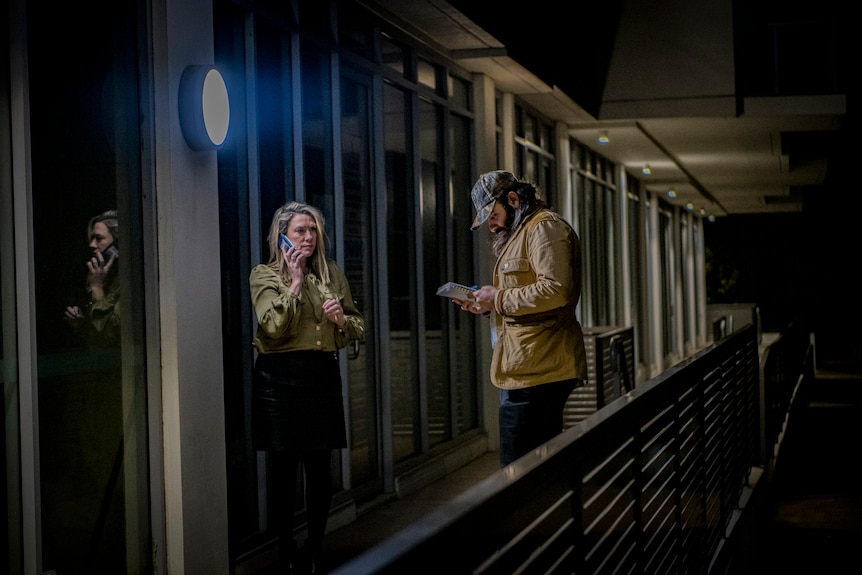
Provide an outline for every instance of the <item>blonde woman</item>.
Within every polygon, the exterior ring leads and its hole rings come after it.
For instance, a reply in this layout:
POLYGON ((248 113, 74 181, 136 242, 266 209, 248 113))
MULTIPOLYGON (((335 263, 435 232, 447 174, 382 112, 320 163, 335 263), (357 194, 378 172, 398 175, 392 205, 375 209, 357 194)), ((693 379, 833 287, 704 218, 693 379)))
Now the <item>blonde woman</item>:
POLYGON ((120 342, 120 286, 118 270, 120 237, 117 211, 112 209, 92 217, 89 221, 87 229, 87 236, 90 255, 85 263, 87 269, 86 284, 88 302, 85 306, 71 305, 65 308, 65 318, 84 338, 90 347, 97 349, 116 348, 120 342))
POLYGON ((254 449, 269 451, 272 475, 270 507, 281 523, 278 530, 281 561, 289 573, 314 573, 317 568, 331 500, 330 462, 332 450, 347 447, 340 372, 336 350, 363 336, 364 320, 356 306, 344 273, 334 261, 326 258, 326 239, 323 216, 317 208, 303 203, 291 202, 276 210, 267 238, 270 254, 268 263, 255 266, 250 273, 250 293, 258 324, 254 345, 258 352, 253 375, 252 430, 254 449), (297 488, 296 479, 301 463, 304 472, 307 537, 300 562, 293 534, 297 488))

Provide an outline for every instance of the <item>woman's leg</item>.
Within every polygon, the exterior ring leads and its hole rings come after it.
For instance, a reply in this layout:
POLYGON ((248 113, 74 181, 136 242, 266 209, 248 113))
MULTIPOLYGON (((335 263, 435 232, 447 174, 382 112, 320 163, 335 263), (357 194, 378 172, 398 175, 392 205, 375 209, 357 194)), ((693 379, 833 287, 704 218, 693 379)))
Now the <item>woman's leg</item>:
POLYGON ((308 450, 303 453, 303 463, 305 471, 305 496, 307 516, 308 532, 305 548, 307 557, 314 563, 318 562, 329 514, 331 498, 331 450, 325 449, 323 450, 308 450))
POLYGON ((278 542, 280 562, 290 569, 296 561, 296 544, 294 538, 294 519, 296 511, 297 478, 300 461, 300 456, 298 452, 288 451, 271 451, 269 455, 271 478, 268 487, 270 502, 270 510, 277 523, 278 542))

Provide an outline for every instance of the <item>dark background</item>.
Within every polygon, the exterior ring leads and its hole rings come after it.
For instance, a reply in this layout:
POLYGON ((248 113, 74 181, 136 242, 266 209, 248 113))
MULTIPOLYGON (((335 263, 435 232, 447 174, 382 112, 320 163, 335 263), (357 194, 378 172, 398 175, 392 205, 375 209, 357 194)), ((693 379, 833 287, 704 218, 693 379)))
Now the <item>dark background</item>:
POLYGON ((705 225, 708 303, 756 303, 760 307, 763 331, 782 331, 791 321, 804 321, 814 336, 818 364, 835 363, 862 365, 862 282, 859 271, 862 240, 861 201, 858 185, 850 175, 859 147, 854 93, 848 93, 848 113, 843 128, 836 136, 830 151, 824 184, 804 191, 802 213, 791 214, 726 216, 705 225))

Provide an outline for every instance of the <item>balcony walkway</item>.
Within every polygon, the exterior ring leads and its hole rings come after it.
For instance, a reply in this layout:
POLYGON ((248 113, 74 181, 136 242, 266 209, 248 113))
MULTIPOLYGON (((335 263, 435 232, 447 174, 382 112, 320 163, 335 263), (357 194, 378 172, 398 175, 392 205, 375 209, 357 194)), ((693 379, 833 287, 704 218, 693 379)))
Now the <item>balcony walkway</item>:
POLYGON ((766 535, 761 555, 749 573, 820 573, 829 574, 862 573, 862 445, 862 369, 843 366, 830 366, 817 371, 814 383, 807 391, 807 409, 800 412, 798 420, 788 424, 786 442, 778 453, 772 487, 772 516, 766 528, 766 535))
MULTIPOLYGON (((817 371, 814 383, 810 389, 800 391, 808 405, 787 426, 785 440, 777 457, 770 492, 773 498, 771 512, 763 529, 764 537, 759 545, 752 541, 752 547, 758 549, 748 575, 768 573, 862 573, 862 531, 862 467, 859 455, 862 441, 862 368, 830 367, 817 371)), ((363 513, 353 522, 328 533, 325 542, 325 564, 320 566, 323 573, 347 562, 498 470, 498 453, 491 452, 411 495, 383 503, 363 513)), ((278 571, 266 570, 258 575, 268 575, 278 571)))

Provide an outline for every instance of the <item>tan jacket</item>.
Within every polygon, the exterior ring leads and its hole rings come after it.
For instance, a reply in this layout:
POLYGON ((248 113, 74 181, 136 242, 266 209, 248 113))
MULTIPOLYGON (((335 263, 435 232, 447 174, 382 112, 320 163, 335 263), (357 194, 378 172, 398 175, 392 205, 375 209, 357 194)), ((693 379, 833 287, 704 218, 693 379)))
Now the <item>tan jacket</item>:
POLYGON ((587 379, 587 364, 582 329, 574 313, 580 296, 581 274, 580 241, 574 229, 557 214, 544 208, 528 216, 513 233, 496 262, 494 270, 494 285, 498 290, 495 303, 496 342, 493 351, 490 374, 492 383, 499 388, 514 389, 577 378, 583 380, 587 379))

